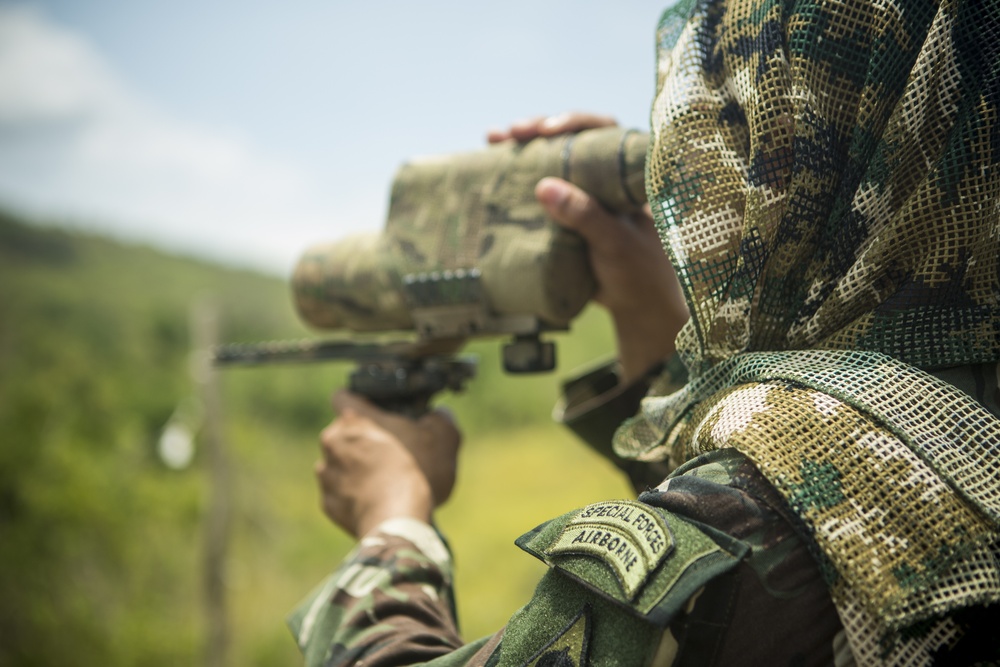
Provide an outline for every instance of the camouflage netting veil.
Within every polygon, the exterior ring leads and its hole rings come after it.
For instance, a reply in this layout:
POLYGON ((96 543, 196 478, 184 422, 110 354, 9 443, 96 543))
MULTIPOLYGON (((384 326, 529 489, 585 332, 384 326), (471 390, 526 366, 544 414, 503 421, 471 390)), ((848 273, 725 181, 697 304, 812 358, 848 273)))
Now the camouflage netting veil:
MULTIPOLYGON (((802 519, 821 552, 836 603, 854 644, 888 656, 885 639, 962 607, 1000 600, 997 547, 1000 530, 1000 424, 972 398, 925 371, 1000 360, 999 248, 1000 240, 1000 3, 986 0, 841 0, 696 0, 667 11, 659 29, 658 92, 652 109, 646 192, 685 291, 693 318, 678 337, 678 348, 692 374, 689 386, 672 396, 646 399, 642 415, 618 431, 615 448, 625 456, 681 462, 710 449, 735 446, 753 459, 802 519)), ((899 643, 894 659, 905 661, 906 642, 899 643)))

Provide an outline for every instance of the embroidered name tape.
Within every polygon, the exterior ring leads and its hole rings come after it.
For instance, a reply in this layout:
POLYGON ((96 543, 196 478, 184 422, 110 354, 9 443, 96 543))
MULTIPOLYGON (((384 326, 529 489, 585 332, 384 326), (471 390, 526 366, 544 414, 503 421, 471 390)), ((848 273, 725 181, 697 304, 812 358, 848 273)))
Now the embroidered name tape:
POLYGON ((598 503, 582 509, 567 523, 559 537, 545 551, 546 556, 576 554, 596 557, 608 565, 614 573, 628 598, 633 599, 651 574, 674 548, 673 538, 663 517, 647 506, 634 501, 624 500, 598 503))

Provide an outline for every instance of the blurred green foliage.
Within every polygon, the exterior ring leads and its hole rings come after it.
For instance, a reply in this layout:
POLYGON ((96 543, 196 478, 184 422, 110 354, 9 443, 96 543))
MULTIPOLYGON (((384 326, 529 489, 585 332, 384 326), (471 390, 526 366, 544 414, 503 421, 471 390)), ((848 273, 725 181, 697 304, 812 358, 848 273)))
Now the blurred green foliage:
MULTIPOLYGON (((294 316, 284 280, 179 257, 94 236, 29 225, 0 212, 0 580, 0 665, 188 665, 200 662, 204 647, 202 521, 210 489, 201 452, 190 469, 174 471, 161 464, 155 447, 164 426, 181 402, 191 398, 189 314, 193 304, 207 298, 219 307, 223 340, 259 340, 308 336, 294 316)), ((319 510, 311 472, 318 432, 329 419, 328 396, 348 372, 345 364, 226 370, 222 377, 225 431, 234 483, 226 584, 231 631, 230 664, 252 665, 295 664, 298 652, 283 625, 283 616, 351 547, 349 540, 325 521, 319 510)), ((456 556, 460 614, 469 639, 494 630, 529 596, 541 567, 511 545, 513 538, 546 518, 609 495, 627 495, 626 486, 611 469, 548 421, 559 376, 512 378, 501 374, 497 341, 481 341, 469 347, 480 359, 480 372, 465 394, 446 398, 467 434, 459 486, 439 520, 451 537, 456 556)), ((560 343, 561 369, 576 367, 613 348, 611 329, 600 313, 589 311, 560 343)))

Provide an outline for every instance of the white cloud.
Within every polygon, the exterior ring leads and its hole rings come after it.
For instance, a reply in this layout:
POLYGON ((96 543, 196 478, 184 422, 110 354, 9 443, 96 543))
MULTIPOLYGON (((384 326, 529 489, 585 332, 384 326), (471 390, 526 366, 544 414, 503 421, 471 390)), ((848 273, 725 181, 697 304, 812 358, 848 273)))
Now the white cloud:
POLYGON ((0 121, 6 125, 32 124, 49 121, 73 121, 100 114, 110 108, 121 107, 127 100, 107 68, 86 42, 70 32, 45 23, 36 13, 22 8, 0 7, 0 121))
POLYGON ((332 207, 303 171, 262 154, 249 141, 219 128, 206 128, 167 116, 129 91, 85 37, 52 23, 36 12, 22 8, 0 7, 0 200, 43 214, 98 221, 105 230, 187 251, 285 271, 306 244, 331 236, 332 207))

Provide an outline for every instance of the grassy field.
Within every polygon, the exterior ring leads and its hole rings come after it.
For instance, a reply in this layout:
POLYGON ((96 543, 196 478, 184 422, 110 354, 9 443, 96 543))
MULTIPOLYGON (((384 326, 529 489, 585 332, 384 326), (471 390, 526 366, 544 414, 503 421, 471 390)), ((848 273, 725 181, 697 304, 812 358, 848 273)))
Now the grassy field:
MULTIPOLYGON (((189 312, 208 295, 218 306, 225 340, 261 340, 308 335, 293 314, 284 281, 94 237, 27 225, 9 215, 0 215, 0 474, 0 665, 188 665, 201 663, 207 628, 203 599, 205 516, 212 494, 202 442, 189 468, 172 470, 157 457, 156 442, 178 405, 191 399, 189 312)), ((459 608, 464 636, 469 640, 496 630, 530 595, 543 567, 512 544, 518 535, 547 519, 594 500, 629 495, 624 480, 548 418, 561 375, 611 350, 611 329, 601 313, 590 310, 560 340, 560 368, 557 374, 530 378, 506 378, 499 369, 497 341, 481 341, 470 348, 480 357, 481 373, 464 395, 446 398, 466 432, 457 491, 438 519, 454 547, 459 608)), ((231 486, 231 516, 225 566, 225 588, 230 639, 229 665, 297 664, 300 656, 282 622, 286 613, 337 564, 352 543, 320 513, 312 473, 319 431, 331 416, 327 399, 347 370, 341 365, 226 370, 220 379, 231 486)))

